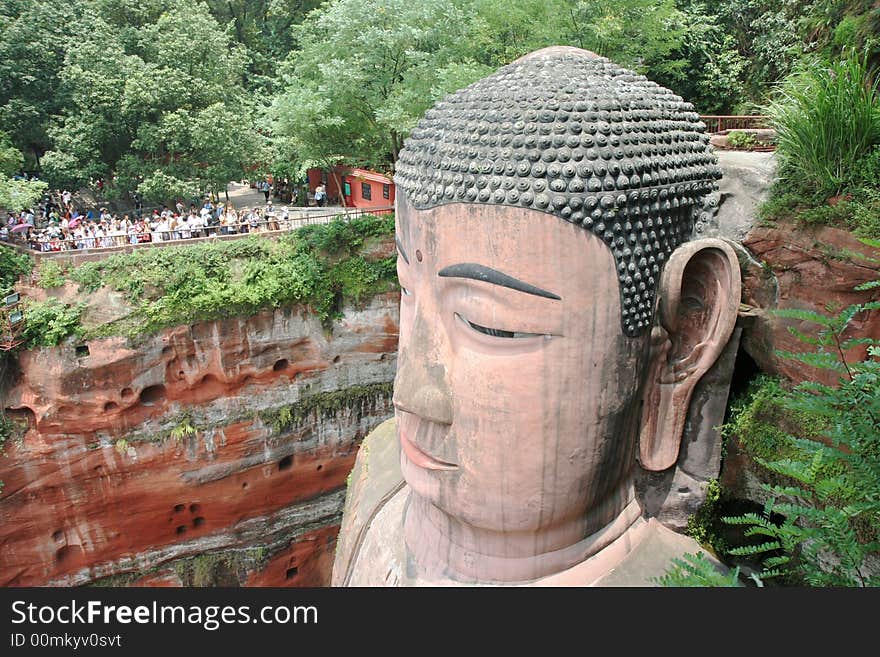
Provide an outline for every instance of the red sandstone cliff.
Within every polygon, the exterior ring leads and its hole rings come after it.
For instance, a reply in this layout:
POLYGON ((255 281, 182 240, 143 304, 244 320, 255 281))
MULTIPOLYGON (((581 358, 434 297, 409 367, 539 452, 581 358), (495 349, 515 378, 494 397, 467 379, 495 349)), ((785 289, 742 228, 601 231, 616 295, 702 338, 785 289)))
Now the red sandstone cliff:
MULTIPOLYGON (((828 227, 812 228, 780 223, 776 226, 752 228, 742 243, 757 260, 744 268, 743 302, 755 308, 755 319, 743 334, 743 345, 763 371, 782 375, 793 381, 815 380, 831 384, 836 382, 838 375, 828 370, 818 370, 798 361, 779 357, 775 351, 808 352, 814 348, 801 342, 788 329, 792 327, 813 337, 819 327, 815 323, 776 317, 770 311, 776 309, 797 309, 814 311, 824 315, 834 314, 851 305, 880 299, 880 290, 854 291, 855 286, 880 278, 880 252, 862 243, 846 231, 828 227)), ((868 311, 855 317, 843 337, 880 337, 880 311, 868 311)), ((867 349, 863 346, 851 350, 846 356, 849 363, 865 358, 867 349)))
POLYGON ((3 402, 8 414, 29 422, 23 441, 7 443, 6 456, 0 458, 0 479, 5 483, 0 499, 0 585, 70 585, 96 582, 166 585, 217 583, 227 585, 327 585, 347 478, 361 437, 391 414, 390 383, 394 377, 398 327, 398 294, 378 295, 362 309, 348 308, 329 334, 315 317, 302 308, 266 311, 251 317, 174 327, 135 344, 122 337, 20 353, 20 375, 3 402))

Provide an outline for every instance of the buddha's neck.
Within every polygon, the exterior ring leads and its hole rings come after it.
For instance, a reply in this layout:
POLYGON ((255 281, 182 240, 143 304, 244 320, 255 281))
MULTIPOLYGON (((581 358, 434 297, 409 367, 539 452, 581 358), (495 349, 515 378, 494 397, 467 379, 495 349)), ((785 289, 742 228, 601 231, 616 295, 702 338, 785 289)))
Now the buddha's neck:
POLYGON ((468 583, 500 583, 523 582, 561 572, 591 557, 620 537, 641 517, 642 510, 635 499, 632 480, 629 476, 600 503, 584 514, 536 532, 497 532, 474 527, 452 517, 411 491, 404 514, 404 535, 408 553, 418 575, 428 579, 448 579, 468 583))

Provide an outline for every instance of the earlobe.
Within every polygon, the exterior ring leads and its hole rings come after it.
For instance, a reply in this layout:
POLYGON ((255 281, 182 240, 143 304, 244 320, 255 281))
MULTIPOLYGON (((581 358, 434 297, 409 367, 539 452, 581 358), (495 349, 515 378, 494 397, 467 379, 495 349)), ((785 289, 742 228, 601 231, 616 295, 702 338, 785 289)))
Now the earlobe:
POLYGON ((738 260, 732 247, 722 239, 710 238, 682 244, 671 256, 664 269, 660 284, 659 325, 653 329, 649 370, 644 389, 640 444, 640 461, 644 469, 658 471, 672 467, 677 461, 682 434, 692 394, 697 382, 716 361, 729 340, 735 324, 741 293, 741 281, 738 260))

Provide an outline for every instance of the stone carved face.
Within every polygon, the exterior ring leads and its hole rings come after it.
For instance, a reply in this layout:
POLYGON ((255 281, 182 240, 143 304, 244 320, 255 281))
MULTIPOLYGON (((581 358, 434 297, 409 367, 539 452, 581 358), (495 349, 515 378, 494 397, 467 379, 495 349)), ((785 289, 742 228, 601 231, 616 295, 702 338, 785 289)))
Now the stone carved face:
POLYGON ((398 369, 394 394, 404 478, 416 494, 457 520, 479 529, 511 534, 540 531, 541 553, 575 542, 598 527, 587 527, 585 511, 607 499, 633 466, 638 433, 640 386, 648 355, 648 336, 635 339, 623 336, 620 319, 620 298, 613 255, 598 237, 556 217, 535 210, 495 205, 452 204, 417 212, 401 194, 397 212, 398 270, 402 291, 398 369))

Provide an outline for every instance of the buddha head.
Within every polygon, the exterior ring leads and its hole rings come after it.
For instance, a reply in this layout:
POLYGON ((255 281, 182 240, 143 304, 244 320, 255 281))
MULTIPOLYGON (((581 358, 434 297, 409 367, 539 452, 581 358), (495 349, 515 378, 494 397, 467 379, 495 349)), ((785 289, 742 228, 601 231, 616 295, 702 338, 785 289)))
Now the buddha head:
POLYGON ((394 397, 403 476, 411 490, 404 523, 406 541, 415 569, 464 581, 525 581, 570 567, 621 535, 640 513, 633 499, 633 469, 663 470, 675 465, 688 405, 694 386, 719 356, 732 332, 739 300, 739 269, 732 248, 719 239, 699 239, 720 172, 694 108, 667 90, 588 51, 557 47, 535 52, 435 104, 411 134, 397 164, 396 234, 401 295, 400 342, 394 397))

